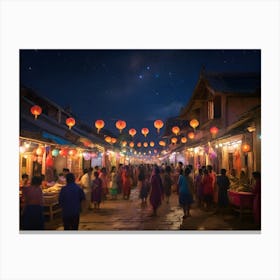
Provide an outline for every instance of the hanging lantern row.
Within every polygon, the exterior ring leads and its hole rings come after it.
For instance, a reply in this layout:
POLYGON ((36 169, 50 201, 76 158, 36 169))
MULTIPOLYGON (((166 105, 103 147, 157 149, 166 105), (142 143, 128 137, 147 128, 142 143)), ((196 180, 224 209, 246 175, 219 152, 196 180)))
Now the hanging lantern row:
POLYGON ((146 137, 149 132, 149 129, 147 128, 142 128, 141 133, 146 137))
POLYGON ((178 135, 180 132, 180 128, 178 126, 174 126, 173 128, 172 126, 172 132, 176 135, 178 135))
POLYGON ((199 125, 199 121, 197 119, 193 119, 190 121, 190 125, 195 131, 196 127, 200 126, 199 125))
POLYGON ((129 136, 130 134, 133 138, 136 134, 138 132, 133 128, 132 127, 129 131, 129 136))
POLYGON ((162 128, 164 124, 162 120, 158 120, 154 121, 154 127, 157 128, 157 132, 159 133, 161 128, 162 128))
POLYGON ((101 129, 105 126, 105 122, 102 120, 96 120, 95 122, 95 126, 97 129, 97 133, 99 133, 101 129))
POLYGON ((126 127, 126 122, 122 120, 118 120, 115 125, 116 125, 116 128, 119 129, 119 130, 121 134, 122 130, 126 127))

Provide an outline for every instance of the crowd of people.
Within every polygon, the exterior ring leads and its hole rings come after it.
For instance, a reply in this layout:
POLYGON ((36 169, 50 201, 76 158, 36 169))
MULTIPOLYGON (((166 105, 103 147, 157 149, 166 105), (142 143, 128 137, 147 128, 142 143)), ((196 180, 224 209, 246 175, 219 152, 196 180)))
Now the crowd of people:
MULTIPOLYGON (((198 207, 204 211, 210 211, 215 210, 217 214, 225 212, 229 205, 228 192, 231 182, 230 176, 227 176, 225 169, 221 169, 219 176, 214 172, 211 165, 203 166, 194 172, 192 164, 184 166, 182 162, 178 162, 177 166, 164 164, 160 166, 148 164, 142 164, 138 166, 120 164, 118 167, 112 166, 110 172, 104 167, 97 166, 93 168, 84 169, 82 175, 77 177, 66 168, 63 169, 63 173, 59 176, 55 186, 60 186, 58 201, 62 209, 62 217, 65 230, 78 230, 79 224, 80 213, 94 211, 100 209, 101 203, 109 199, 115 200, 118 199, 129 200, 132 188, 137 187, 142 207, 146 207, 149 203, 151 207, 151 216, 157 216, 159 208, 162 204, 164 200, 168 205, 171 195, 178 195, 178 202, 182 209, 184 219, 191 216, 192 203, 196 202, 198 207)), ((22 216, 22 228, 26 230, 44 230, 43 202, 43 194, 42 189, 47 185, 43 183, 44 176, 34 176, 29 184, 29 176, 23 173, 21 186, 22 194, 22 201, 24 205, 22 216)), ((260 224, 261 187, 260 172, 253 172, 254 184, 252 191, 255 195, 254 206, 254 216, 256 224, 260 224)))

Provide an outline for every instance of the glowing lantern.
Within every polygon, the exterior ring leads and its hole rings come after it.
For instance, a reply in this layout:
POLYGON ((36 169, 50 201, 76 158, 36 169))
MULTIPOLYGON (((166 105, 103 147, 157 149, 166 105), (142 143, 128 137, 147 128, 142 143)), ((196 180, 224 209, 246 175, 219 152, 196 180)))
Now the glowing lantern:
POLYGON ((134 143, 132 142, 130 142, 129 145, 132 149, 134 147, 134 143))
POLYGON ((36 154, 39 156, 43 155, 44 151, 44 148, 42 147, 38 147, 36 150, 36 154))
POLYGON ((112 138, 110 136, 106 136, 105 139, 105 140, 107 143, 111 143, 112 142, 112 138))
POLYGON ((150 143, 151 148, 152 146, 153 148, 155 144, 152 140, 150 143))
POLYGON ((132 129, 129 130, 129 136, 130 134, 133 138, 136 134, 138 132, 136 130, 132 128, 132 129))
POLYGON ((163 141, 159 141, 159 145, 162 146, 166 146, 166 143, 163 141))
POLYGON ((197 126, 198 128, 199 122, 197 119, 192 119, 190 122, 190 126, 195 129, 196 129, 197 126))
POLYGON ((141 133, 146 137, 149 132, 149 129, 147 128, 142 128, 141 133))
POLYGON ((122 141, 122 145, 124 148, 127 144, 127 142, 126 141, 122 141))
POLYGON ((243 152, 246 153, 250 151, 250 145, 245 143, 246 144, 241 145, 243 146, 241 147, 243 152))
POLYGON ((189 132, 188 135, 189 140, 190 139, 194 139, 195 138, 195 134, 193 132, 189 132))
POLYGON ((78 152, 74 149, 70 149, 72 150, 69 150, 68 154, 71 156, 75 156, 77 153, 78 152))
POLYGON ((122 131, 126 126, 126 122, 122 120, 118 120, 116 123, 116 128, 120 130, 120 134, 122 131))
POLYGON ((186 137, 182 137, 181 140, 182 143, 186 143, 187 142, 187 138, 186 137))
POLYGON ((218 132, 220 130, 216 127, 214 126, 210 128, 210 133, 213 135, 211 136, 215 136, 218 132))
POLYGON ((61 149, 59 153, 61 156, 66 157, 68 153, 68 149, 64 148, 65 149, 61 149))
POLYGON ((175 137, 171 138, 171 140, 172 144, 176 144, 178 139, 175 137))
POLYGON ((154 127, 157 128, 157 132, 159 133, 161 128, 162 128, 164 124, 163 121, 159 120, 155 120, 157 121, 154 121, 154 127))
POLYGON ((148 147, 148 143, 146 142, 144 142, 143 145, 144 147, 148 147))
POLYGON ((68 124, 69 129, 71 129, 75 124, 75 119, 73 118, 67 118, 66 121, 67 126, 68 124))
POLYGON ((117 140, 116 138, 111 138, 111 143, 114 144, 118 141, 117 140))
POLYGON ((180 131, 180 128, 178 126, 174 126, 173 128, 172 126, 172 132, 176 135, 178 135, 180 131))
POLYGON ((137 148, 138 146, 140 148, 142 145, 141 141, 140 143, 139 141, 137 144, 137 148))
POLYGON ((95 126, 97 129, 97 133, 99 133, 101 129, 105 126, 105 122, 102 120, 96 120, 95 122, 95 126))
POLYGON ((37 118, 42 112, 42 108, 40 106, 36 105, 32 106, 30 110, 33 115, 35 116, 35 119, 37 119, 37 118))
POLYGON ((58 149, 54 149, 53 151, 52 149, 52 156, 57 157, 59 153, 59 150, 58 149))

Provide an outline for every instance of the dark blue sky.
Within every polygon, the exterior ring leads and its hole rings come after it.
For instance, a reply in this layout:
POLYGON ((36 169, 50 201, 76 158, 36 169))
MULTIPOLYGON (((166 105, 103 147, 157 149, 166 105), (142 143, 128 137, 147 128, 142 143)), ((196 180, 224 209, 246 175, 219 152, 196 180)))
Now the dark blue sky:
POLYGON ((207 72, 260 72, 261 66, 261 50, 20 50, 20 78, 21 84, 33 89, 39 94, 48 98, 63 107, 70 106, 74 114, 82 121, 93 127, 96 119, 104 119, 107 128, 116 133, 115 122, 120 119, 127 121, 127 129, 136 128, 139 136, 141 128, 146 126, 152 129, 151 134, 156 133, 152 123, 156 119, 165 119, 178 115, 181 108, 187 104, 197 82, 201 68, 204 64, 207 72))

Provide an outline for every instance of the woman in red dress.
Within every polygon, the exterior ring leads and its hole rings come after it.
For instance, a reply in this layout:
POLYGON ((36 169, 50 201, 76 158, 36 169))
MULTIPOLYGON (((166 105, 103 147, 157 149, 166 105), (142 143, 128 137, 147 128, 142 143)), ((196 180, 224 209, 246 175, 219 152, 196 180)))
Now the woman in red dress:
POLYGON ((130 196, 131 188, 131 177, 129 175, 129 168, 130 167, 126 166, 125 167, 122 174, 122 181, 123 195, 123 199, 124 199, 128 200, 130 196))

